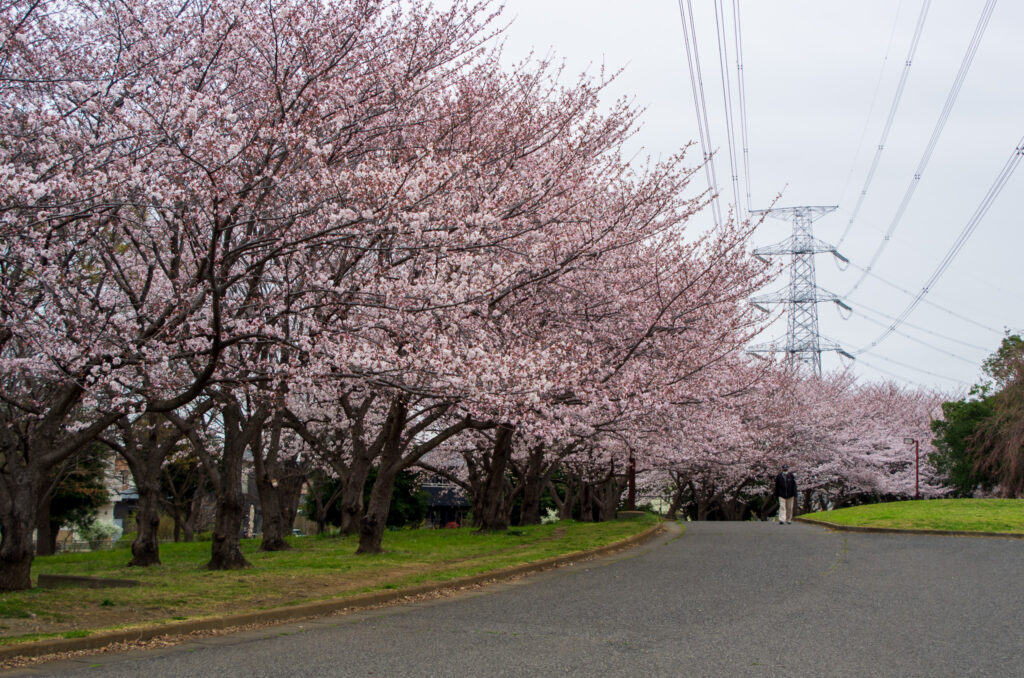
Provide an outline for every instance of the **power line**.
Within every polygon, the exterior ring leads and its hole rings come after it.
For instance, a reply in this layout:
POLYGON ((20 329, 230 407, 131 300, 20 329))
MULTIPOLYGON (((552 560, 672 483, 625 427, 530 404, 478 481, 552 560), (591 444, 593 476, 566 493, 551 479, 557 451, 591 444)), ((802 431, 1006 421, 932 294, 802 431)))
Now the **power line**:
MULTIPOLYGON (((970 384, 959 379, 914 366, 904 362, 889 358, 876 354, 871 354, 872 358, 884 361, 895 365, 931 376, 949 381, 955 382, 966 386, 970 384)), ((858 363, 862 363, 874 369, 880 369, 858 357, 858 363)), ((833 340, 821 335, 826 339, 833 340)))
MULTIPOLYGON (((901 381, 908 382, 924 389, 925 385, 915 381, 907 379, 905 376, 890 371, 873 364, 860 358, 857 364, 861 364, 869 368, 897 379, 901 381)), ((917 368, 910 368, 918 371, 922 371, 930 375, 965 386, 969 386, 969 384, 958 379, 943 376, 928 371, 920 370, 917 368)))
MULTIPOLYGON (((993 11, 996 0, 987 0, 954 82, 923 154, 894 217, 867 266, 868 271, 872 270, 885 248, 907 209, 936 146, 965 80, 993 11)), ((867 275, 863 274, 843 297, 848 297, 857 290, 867 275)))
POLYGON ((918 382, 908 379, 904 376, 877 366, 871 364, 861 359, 857 361, 857 365, 862 365, 903 382, 911 384, 923 389, 925 386, 918 382))
POLYGON ((734 211, 737 216, 741 213, 742 205, 740 201, 738 169, 735 147, 735 131, 733 121, 732 89, 728 74, 728 52, 726 39, 724 10, 721 0, 715 0, 714 7, 716 34, 719 62, 719 71, 722 89, 725 122, 728 152, 732 186, 734 211))
MULTIPOLYGON (((986 325, 959 313, 938 304, 925 298, 922 303, 944 312, 960 320, 1002 336, 1002 330, 986 325)), ((850 260, 846 263, 888 286, 909 296, 913 297, 917 294, 899 285, 880 276, 876 273, 865 268, 850 260)), ((864 305, 858 302, 858 306, 864 307, 864 305)), ((972 344, 966 344, 976 348, 978 347, 972 344)))
POLYGON ((976 210, 935 270, 914 298, 886 331, 865 347, 854 353, 858 355, 873 348, 895 331, 916 308, 934 285, 946 271, 986 214, 1024 156, 1024 137, 1022 137, 1016 146, 976 210))
POLYGON ((850 231, 858 215, 876 171, 888 137, 895 119, 898 107, 907 82, 914 56, 921 37, 931 0, 924 0, 918 18, 916 27, 897 88, 889 110, 888 116, 879 142, 863 186, 845 229, 838 241, 837 247, 842 245, 850 231))
MULTIPOLYGON (((878 355, 879 354, 872 354, 872 358, 882 360, 889 363, 934 377, 957 383, 968 387, 969 383, 956 378, 941 374, 925 369, 916 367, 912 365, 878 355)), ((877 368, 865 362, 866 365, 877 368)))
MULTIPOLYGON (((988 353, 992 351, 991 347, 985 347, 948 336, 920 326, 904 321, 903 325, 917 331, 922 332, 943 340, 959 344, 974 349, 988 353)), ((891 321, 896 320, 896 317, 873 308, 866 306, 862 303, 858 303, 853 312, 863 316, 862 310, 882 317, 891 321)))
POLYGON ((860 155, 873 115, 884 78, 885 71, 896 35, 903 6, 903 0, 898 3, 882 64, 872 96, 868 114, 865 120, 857 146, 853 161, 847 174, 843 188, 840 193, 840 204, 844 204, 846 194, 860 155))
POLYGON ((751 185, 749 161, 749 152, 744 73, 743 65, 742 38, 739 0, 733 0, 733 11, 734 37, 736 48, 736 56, 737 80, 743 160, 746 191, 746 209, 748 214, 752 211, 751 194, 751 185))
MULTIPOLYGON (((973 366, 977 365, 978 361, 972 360, 938 347, 923 340, 898 330, 894 332, 911 341, 952 358, 973 366)), ((857 311, 857 309, 853 309, 852 312, 867 321, 884 328, 888 327, 886 323, 877 320, 857 311)))
POLYGON ((711 202, 712 214, 716 227, 722 225, 722 217, 718 197, 718 185, 711 148, 710 129, 707 113, 707 109, 693 17, 691 0, 683 0, 678 0, 678 3, 683 30, 691 84, 697 116, 699 138, 703 155, 705 171, 711 194, 711 202))

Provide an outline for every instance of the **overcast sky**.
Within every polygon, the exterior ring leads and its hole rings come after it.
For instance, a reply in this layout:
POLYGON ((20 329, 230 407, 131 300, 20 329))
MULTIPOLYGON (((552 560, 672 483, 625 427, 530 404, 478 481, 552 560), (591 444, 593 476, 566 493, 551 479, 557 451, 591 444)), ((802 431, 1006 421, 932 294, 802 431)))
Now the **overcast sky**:
MULTIPOLYGON (((752 207, 764 207, 781 192, 777 205, 839 205, 839 209, 815 223, 815 236, 836 244, 850 221, 880 140, 921 12, 922 0, 740 0, 752 207)), ((930 5, 896 116, 872 181, 841 250, 856 265, 867 266, 888 229, 897 224, 873 271, 880 277, 914 293, 921 289, 978 209, 1024 134, 1024 1, 998 1, 945 127, 901 219, 895 219, 935 128, 985 6, 985 0, 934 0, 930 5)), ((911 383, 956 391, 980 380, 980 362, 998 346, 1003 330, 1024 328, 1024 231, 1019 220, 1024 170, 1015 172, 948 270, 898 331, 861 354, 852 369, 866 379, 896 378, 911 383)), ((626 70, 607 92, 610 100, 625 94, 647 109, 642 129, 629 150, 664 157, 699 136, 677 0, 507 0, 505 17, 514 20, 506 35, 506 52, 511 62, 532 50, 564 59, 570 74, 601 66, 626 70)), ((898 316, 913 298, 869 276, 847 299, 857 313, 844 320, 831 303, 819 306, 821 334, 841 342, 852 353, 869 346, 892 322, 878 313, 898 316)), ((725 208, 732 201, 721 75, 712 0, 692 0, 717 172, 725 208)), ((830 254, 817 256, 818 285, 845 296, 861 276, 855 267, 840 272, 830 254)), ((768 245, 789 236, 790 223, 771 219, 758 230, 756 245, 768 245)), ((729 55, 728 74, 735 98, 736 69, 730 0, 725 0, 729 55)), ((826 370, 845 365, 833 353, 822 357, 826 370)), ((785 324, 778 324, 764 340, 784 338, 785 324)), ((740 145, 739 112, 736 106, 736 144, 740 145)), ((736 148, 742 176, 743 150, 736 148)), ((710 225, 710 212, 699 219, 710 225)))

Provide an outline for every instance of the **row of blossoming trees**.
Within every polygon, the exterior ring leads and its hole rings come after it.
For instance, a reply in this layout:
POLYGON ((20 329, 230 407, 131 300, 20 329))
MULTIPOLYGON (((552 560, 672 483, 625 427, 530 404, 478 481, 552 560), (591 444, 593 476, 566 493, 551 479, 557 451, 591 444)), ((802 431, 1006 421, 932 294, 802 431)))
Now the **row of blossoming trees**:
POLYGON ((555 472, 567 480, 554 498, 566 516, 583 504, 614 515, 631 452, 648 483, 734 499, 784 453, 814 472, 814 486, 834 492, 870 487, 893 492, 888 444, 927 422, 928 396, 800 379, 770 363, 750 360, 742 349, 764 322, 742 301, 775 273, 748 255, 749 223, 686 230, 707 197, 683 198, 694 172, 677 157, 636 169, 619 154, 638 113, 625 103, 599 107, 604 75, 563 86, 563 73, 544 60, 503 69, 491 44, 496 18, 485 2, 460 1, 444 12, 416 2, 356 0, 183 0, 1 0, 0 5, 0 125, 0 380, 0 591, 29 587, 38 504, 56 465, 98 439, 124 456, 141 497, 132 564, 157 564, 160 467, 184 444, 199 458, 217 499, 210 568, 245 567, 239 545, 242 465, 253 464, 264 514, 263 549, 282 549, 302 478, 315 467, 339 478, 343 532, 358 533, 360 552, 379 552, 395 478, 416 465, 450 476, 470 490, 476 524, 485 529, 507 528, 514 494, 520 496, 524 520, 535 520, 555 472), (367 503, 362 492, 371 469, 378 469, 367 503))
POLYGON ((650 493, 660 493, 668 502, 668 513, 673 516, 682 511, 695 518, 745 519, 751 517, 765 518, 777 505, 772 502, 773 478, 783 463, 796 471, 804 512, 852 504, 919 495, 931 498, 949 492, 945 482, 926 457, 931 448, 929 423, 939 412, 942 396, 935 392, 904 388, 892 383, 857 383, 846 373, 820 379, 795 379, 784 374, 772 389, 769 381, 763 382, 746 397, 705 411, 703 421, 681 423, 664 441, 664 458, 651 461, 651 473, 645 481, 650 493), (913 445, 903 442, 910 437, 922 444, 919 468, 913 445))

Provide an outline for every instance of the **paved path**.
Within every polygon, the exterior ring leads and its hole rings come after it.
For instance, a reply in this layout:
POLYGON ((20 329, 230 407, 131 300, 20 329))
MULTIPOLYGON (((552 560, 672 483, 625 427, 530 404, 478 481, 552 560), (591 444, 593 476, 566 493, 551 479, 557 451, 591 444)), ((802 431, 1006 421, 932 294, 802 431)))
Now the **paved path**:
POLYGON ((220 678, 268 676, 854 676, 1024 676, 1024 540, 835 533, 816 526, 767 523, 689 523, 685 536, 601 561, 580 564, 448 599, 382 609, 201 641, 162 650, 86 658, 17 672, 24 675, 141 676, 216 676, 220 678))

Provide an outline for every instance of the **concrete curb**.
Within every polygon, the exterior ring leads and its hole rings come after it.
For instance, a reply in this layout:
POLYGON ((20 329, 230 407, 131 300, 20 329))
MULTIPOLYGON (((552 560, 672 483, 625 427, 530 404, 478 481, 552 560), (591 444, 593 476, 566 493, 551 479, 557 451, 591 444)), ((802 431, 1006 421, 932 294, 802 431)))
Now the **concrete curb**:
POLYGON ((601 547, 451 580, 420 585, 406 588, 369 593, 348 598, 319 601, 258 611, 160 624, 132 629, 98 632, 85 637, 49 639, 0 647, 0 661, 21 657, 30 657, 67 652, 99 649, 117 643, 145 641, 162 636, 181 636, 196 632, 220 630, 257 624, 270 624, 328 615, 343 611, 355 611, 439 591, 455 589, 527 575, 578 561, 607 555, 638 546, 666 530, 663 522, 638 534, 621 541, 601 547))
POLYGON ((1024 539, 1024 533, 998 533, 949 530, 907 529, 844 525, 818 520, 795 517, 794 520, 807 524, 823 526, 838 531, 916 535, 947 536, 982 537, 1017 539, 1024 539))

